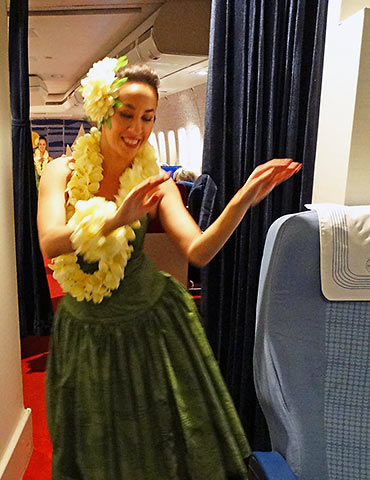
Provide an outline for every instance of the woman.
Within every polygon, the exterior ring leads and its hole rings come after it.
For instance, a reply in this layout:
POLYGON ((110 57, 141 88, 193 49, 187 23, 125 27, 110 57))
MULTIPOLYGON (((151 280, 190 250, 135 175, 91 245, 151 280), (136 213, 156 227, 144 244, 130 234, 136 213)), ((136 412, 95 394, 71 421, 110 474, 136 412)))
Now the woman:
POLYGON ((47 149, 47 141, 44 136, 40 136, 38 140, 37 147, 34 153, 34 161, 36 180, 36 185, 38 189, 39 187, 40 178, 47 163, 53 160, 49 155, 47 149))
POLYGON ((67 293, 59 305, 53 329, 51 350, 48 362, 47 389, 48 418, 53 447, 53 479, 216 480, 245 477, 245 467, 243 460, 250 450, 235 410, 199 321, 197 311, 190 295, 171 277, 158 271, 143 253, 143 242, 148 219, 158 215, 164 228, 193 264, 203 266, 218 252, 237 226, 250 206, 256 204, 278 184, 299 170, 300 165, 288 159, 273 160, 257 168, 214 223, 203 234, 184 207, 177 187, 166 173, 160 173, 153 150, 147 142, 154 124, 158 98, 158 77, 146 66, 122 67, 125 61, 107 58, 95 64, 81 84, 87 114, 99 127, 78 140, 72 159, 60 158, 47 166, 40 185, 38 223, 41 248, 48 258, 57 257, 54 262, 54 274, 67 293))

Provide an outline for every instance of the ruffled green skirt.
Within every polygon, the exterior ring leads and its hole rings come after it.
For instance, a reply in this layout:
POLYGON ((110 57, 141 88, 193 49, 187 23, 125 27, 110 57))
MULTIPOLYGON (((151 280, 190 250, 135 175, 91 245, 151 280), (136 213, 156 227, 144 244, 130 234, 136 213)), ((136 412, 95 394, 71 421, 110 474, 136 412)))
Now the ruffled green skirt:
POLYGON ((55 320, 52 337, 52 346, 48 361, 47 388, 48 422, 53 444, 53 480, 219 480, 245 478, 244 459, 250 450, 238 417, 198 318, 198 313, 191 297, 173 278, 160 274, 163 284, 160 294, 153 304, 140 311, 126 311, 122 317, 113 309, 105 309, 105 316, 80 314, 79 303, 67 295, 62 301, 55 320))

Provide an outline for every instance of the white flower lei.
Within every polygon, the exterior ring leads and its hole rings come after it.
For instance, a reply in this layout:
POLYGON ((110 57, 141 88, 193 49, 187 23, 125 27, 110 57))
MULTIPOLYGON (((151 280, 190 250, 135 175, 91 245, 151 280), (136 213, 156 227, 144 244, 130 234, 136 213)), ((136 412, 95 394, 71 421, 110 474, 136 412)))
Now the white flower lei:
POLYGON ((34 153, 34 164, 38 175, 41 176, 42 173, 45 167, 49 160, 49 155, 47 150, 44 151, 43 157, 41 157, 41 153, 39 149, 40 148, 37 148, 34 153), (43 158, 42 162, 41 158, 43 158))
POLYGON ((60 284, 65 292, 69 293, 79 301, 85 300, 100 303, 104 297, 110 296, 113 290, 117 289, 124 276, 124 270, 133 250, 133 246, 128 243, 135 239, 135 234, 133 228, 140 228, 140 222, 118 228, 105 237, 101 235, 101 229, 106 218, 112 214, 123 201, 130 191, 143 180, 159 173, 159 168, 156 158, 155 150, 148 142, 140 148, 131 167, 126 169, 120 177, 120 185, 118 193, 115 197, 116 202, 110 202, 101 197, 95 197, 102 179, 102 164, 103 158, 100 152, 100 143, 101 133, 93 127, 89 133, 79 138, 75 146, 73 156, 75 160, 72 176, 67 185, 68 198, 67 203, 67 217, 68 223, 74 230, 71 236, 72 243, 76 248, 75 252, 56 257, 51 267, 54 271, 53 275, 60 284), (78 264, 78 254, 82 255, 87 262, 98 262, 98 269, 92 274, 85 273, 78 264))
POLYGON ((103 178, 102 171, 103 158, 100 151, 101 134, 99 130, 103 122, 109 129, 110 118, 114 113, 114 109, 122 105, 118 98, 120 88, 127 79, 115 77, 116 72, 128 63, 125 56, 118 59, 107 58, 95 63, 81 83, 82 87, 80 91, 84 99, 84 107, 89 120, 96 122, 98 128, 92 128, 89 134, 79 137, 73 151, 73 157, 75 161, 71 178, 67 185, 68 196, 66 210, 68 224, 74 229, 70 239, 75 250, 72 254, 61 255, 55 258, 51 267, 54 271, 53 275, 61 285, 64 291, 69 293, 79 301, 85 300, 100 303, 104 297, 110 296, 113 290, 117 289, 124 276, 124 270, 133 250, 133 246, 128 243, 135 239, 134 228, 140 228, 140 221, 118 228, 105 237, 100 233, 107 217, 112 215, 132 189, 142 181, 149 177, 160 173, 154 149, 148 142, 140 148, 131 167, 126 169, 121 176, 119 190, 114 202, 108 202, 103 198, 94 196, 99 190, 100 182, 103 178), (78 254, 88 262, 98 262, 98 269, 92 274, 85 273, 78 264, 78 254))

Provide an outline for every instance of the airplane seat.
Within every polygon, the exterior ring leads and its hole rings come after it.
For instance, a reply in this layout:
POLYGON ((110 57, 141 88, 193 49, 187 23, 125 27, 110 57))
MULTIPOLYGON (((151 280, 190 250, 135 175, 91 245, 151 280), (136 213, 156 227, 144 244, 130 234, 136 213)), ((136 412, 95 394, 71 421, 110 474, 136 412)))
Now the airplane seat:
MULTIPOLYGON (((254 373, 257 396, 266 419, 271 440, 272 452, 256 452, 249 458, 248 480, 349 480, 368 480, 370 476, 370 255, 369 241, 370 222, 364 214, 351 230, 341 216, 334 218, 334 227, 324 223, 321 211, 307 211, 281 217, 270 228, 266 239, 259 280, 254 357, 254 373), (339 294, 322 285, 323 272, 336 280, 339 294), (359 234, 361 242, 349 240, 353 228, 359 234), (328 246, 331 256, 331 267, 324 259, 328 246), (360 257, 359 271, 355 264, 360 257), (354 255, 348 253, 352 248, 354 255)), ((370 219, 370 207, 366 207, 368 219, 370 219)))
MULTIPOLYGON (((188 260, 187 258, 164 230, 159 217, 156 217, 149 222, 144 243, 144 251, 151 259, 156 267, 160 270, 169 273, 175 278, 186 288, 188 287, 188 260)), ((185 185, 176 183, 182 198, 184 205, 186 205, 187 193, 185 185)))

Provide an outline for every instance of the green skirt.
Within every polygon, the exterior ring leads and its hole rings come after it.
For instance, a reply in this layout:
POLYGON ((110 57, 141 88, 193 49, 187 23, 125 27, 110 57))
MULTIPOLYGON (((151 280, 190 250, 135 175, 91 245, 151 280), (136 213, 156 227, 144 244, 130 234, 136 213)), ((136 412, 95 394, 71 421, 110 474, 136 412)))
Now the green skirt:
POLYGON ((62 300, 54 322, 51 349, 48 360, 47 389, 48 422, 53 445, 53 480, 220 480, 245 478, 244 458, 251 452, 233 404, 200 323, 196 307, 190 295, 173 278, 160 274, 164 285, 160 295, 150 307, 126 312, 121 316, 115 310, 101 308, 99 315, 80 314, 79 303, 68 295, 62 300))

